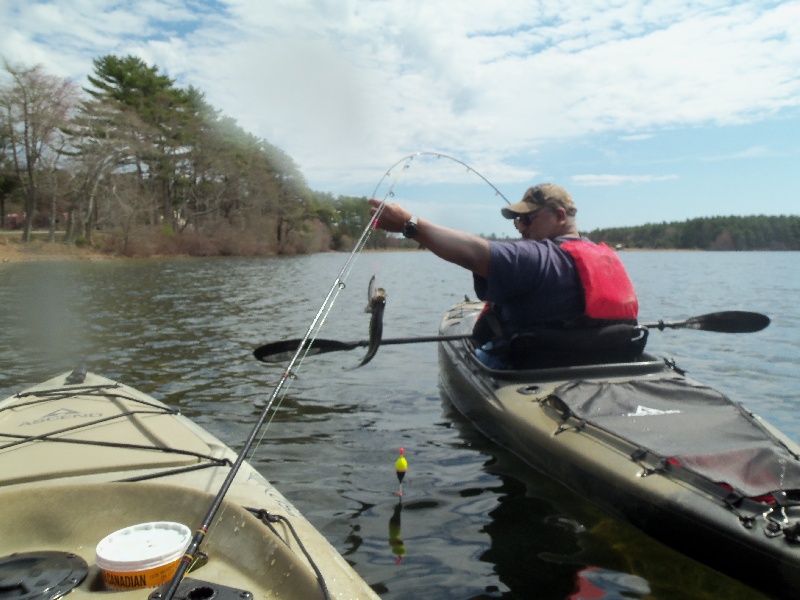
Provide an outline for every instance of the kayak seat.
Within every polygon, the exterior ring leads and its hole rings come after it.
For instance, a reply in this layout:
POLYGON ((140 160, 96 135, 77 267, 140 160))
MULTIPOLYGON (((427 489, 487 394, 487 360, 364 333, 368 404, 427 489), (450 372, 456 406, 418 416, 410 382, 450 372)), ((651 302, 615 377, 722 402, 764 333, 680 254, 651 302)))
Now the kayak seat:
POLYGON ((628 362, 639 360, 645 348, 648 335, 648 329, 642 326, 627 324, 614 324, 601 327, 576 329, 554 328, 544 328, 515 335, 508 341, 506 359, 512 369, 530 369, 628 362))

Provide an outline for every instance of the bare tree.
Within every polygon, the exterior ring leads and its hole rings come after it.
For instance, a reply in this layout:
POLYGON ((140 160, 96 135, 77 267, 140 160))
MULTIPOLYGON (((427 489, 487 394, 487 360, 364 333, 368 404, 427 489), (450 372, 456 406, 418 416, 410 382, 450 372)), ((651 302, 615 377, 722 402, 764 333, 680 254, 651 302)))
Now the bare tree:
MULTIPOLYGON (((141 174, 141 162, 139 157, 147 152, 147 144, 141 141, 150 127, 142 122, 133 110, 122 110, 112 103, 102 100, 83 102, 80 111, 72 121, 70 128, 71 148, 72 199, 67 240, 74 243, 79 235, 83 235, 87 243, 91 244, 93 231, 102 224, 113 229, 118 225, 114 217, 118 213, 111 211, 103 215, 103 210, 116 201, 109 196, 120 175, 141 174)), ((144 187, 140 185, 143 194, 149 198, 153 195, 144 193, 144 187)))
POLYGON ((152 200, 143 195, 135 176, 131 173, 113 176, 113 182, 108 189, 108 196, 107 217, 114 225, 115 229, 121 237, 122 245, 120 249, 123 255, 129 255, 131 252, 132 234, 143 216, 148 212, 148 207, 152 200))
POLYGON ((5 70, 11 75, 11 85, 0 88, 0 108, 5 130, 9 140, 12 167, 23 193, 25 213, 23 241, 29 241, 34 219, 38 209, 38 199, 40 167, 47 154, 54 151, 51 145, 57 133, 66 123, 71 113, 77 105, 78 89, 70 82, 45 74, 40 66, 27 69, 13 66, 4 61, 5 70))
POLYGON ((11 162, 9 156, 11 144, 10 132, 7 131, 6 121, 0 115, 0 229, 4 229, 6 225, 6 199, 17 186, 17 180, 10 168, 11 162))
POLYGON ((59 166, 64 155, 64 151, 67 144, 67 138, 61 131, 57 131, 50 143, 50 151, 43 156, 43 170, 42 174, 48 187, 48 191, 50 196, 50 213, 48 227, 48 242, 54 242, 58 220, 59 210, 59 199, 61 195, 61 184, 66 175, 60 171, 59 166))

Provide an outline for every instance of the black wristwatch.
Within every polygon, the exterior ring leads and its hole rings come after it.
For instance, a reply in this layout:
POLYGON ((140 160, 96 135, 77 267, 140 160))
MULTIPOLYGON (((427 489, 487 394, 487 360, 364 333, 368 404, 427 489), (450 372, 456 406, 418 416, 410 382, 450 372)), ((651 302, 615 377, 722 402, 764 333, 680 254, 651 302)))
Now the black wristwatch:
POLYGON ((405 222, 402 232, 405 238, 413 238, 417 235, 419 230, 418 223, 418 216, 412 216, 409 220, 405 222))

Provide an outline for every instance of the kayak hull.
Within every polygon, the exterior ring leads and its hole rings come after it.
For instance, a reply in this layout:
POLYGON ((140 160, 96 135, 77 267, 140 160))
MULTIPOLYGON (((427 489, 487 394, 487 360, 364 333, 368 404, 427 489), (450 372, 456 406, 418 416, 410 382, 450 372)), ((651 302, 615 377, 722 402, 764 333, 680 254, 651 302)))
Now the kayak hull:
MULTIPOLYGON (((645 355, 636 363, 580 366, 521 371, 500 371, 489 369, 476 360, 469 340, 440 342, 441 386, 450 402, 484 435, 516 454, 540 472, 545 473, 611 514, 688 556, 770 594, 781 597, 796 597, 800 586, 800 544, 784 535, 772 535, 768 530, 771 522, 761 516, 769 507, 748 500, 738 507, 726 506, 724 489, 686 470, 656 461, 628 440, 568 418, 548 400, 569 381, 593 381, 613 384, 633 381, 664 382, 682 377, 664 361, 645 355)), ((446 313, 440 328, 440 335, 469 334, 482 303, 461 303, 446 313)), ((752 417, 793 452, 800 455, 800 448, 758 417, 752 417)), ((789 517, 797 518, 796 508, 789 508, 789 517)))
MULTIPOLYGON (((5 576, 15 568, 12 557, 54 551, 81 559, 88 565, 84 578, 68 592, 70 599, 108 593, 96 560, 96 545, 108 534, 136 524, 164 521, 182 523, 194 532, 201 523, 236 458, 235 453, 207 431, 158 400, 129 387, 88 372, 82 382, 70 385, 67 373, 0 402, 0 555, 0 580, 4 578, 3 557, 7 558, 5 576)), ((252 594, 252 598, 323 598, 325 588, 332 598, 374 598, 378 597, 315 528, 263 477, 244 461, 200 548, 205 556, 189 573, 186 583, 202 590, 216 590, 220 598, 252 594)), ((138 597, 142 597, 142 590, 115 592, 138 597)))

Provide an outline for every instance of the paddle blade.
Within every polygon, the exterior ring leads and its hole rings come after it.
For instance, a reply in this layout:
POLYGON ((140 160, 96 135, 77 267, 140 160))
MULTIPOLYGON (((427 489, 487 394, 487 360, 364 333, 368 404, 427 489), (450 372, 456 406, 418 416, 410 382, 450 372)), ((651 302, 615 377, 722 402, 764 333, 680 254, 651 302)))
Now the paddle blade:
MULTIPOLYGON (((255 349, 253 353, 256 359, 268 363, 283 363, 289 361, 296 353, 302 341, 301 339, 291 339, 265 344, 255 349)), ((351 350, 359 346, 366 345, 366 342, 343 342, 335 340, 315 339, 305 353, 308 355, 315 355, 330 352, 351 350)))
POLYGON ((765 315, 758 313, 743 311, 723 311, 699 316, 687 320, 685 327, 695 329, 718 332, 729 333, 748 333, 760 331, 767 327, 770 323, 770 319, 765 315))
POLYGON ((255 358, 263 362, 272 363, 281 363, 290 360, 297 350, 302 340, 284 340, 263 345, 255 349, 253 353, 255 358))

